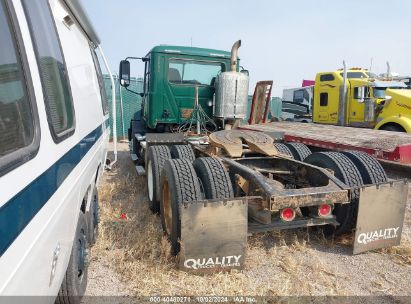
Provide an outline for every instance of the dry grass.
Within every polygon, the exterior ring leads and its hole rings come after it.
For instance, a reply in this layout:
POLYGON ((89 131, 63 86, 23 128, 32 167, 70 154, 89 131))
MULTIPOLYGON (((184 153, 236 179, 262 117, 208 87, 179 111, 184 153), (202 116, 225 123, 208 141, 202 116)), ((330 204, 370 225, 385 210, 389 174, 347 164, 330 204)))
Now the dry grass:
MULTIPOLYGON (((327 240, 320 232, 310 232, 304 229, 290 232, 273 232, 255 235, 249 238, 246 263, 246 268, 242 271, 233 271, 229 273, 217 273, 205 276, 188 274, 177 269, 176 259, 170 255, 170 247, 168 242, 163 236, 159 217, 152 214, 148 207, 145 179, 137 176, 127 152, 119 152, 119 161, 114 170, 105 174, 102 187, 100 189, 100 202, 102 209, 102 218, 99 239, 92 252, 93 255, 108 257, 112 268, 117 272, 135 296, 160 295, 253 295, 275 296, 294 295, 348 295, 357 293, 348 284, 352 271, 346 271, 344 262, 339 262, 341 254, 347 256, 349 239, 345 238, 333 241, 327 240), (323 258, 330 256, 335 259, 337 266, 323 258), (127 214, 127 219, 120 219, 123 213, 127 214)), ((405 245, 384 251, 379 256, 388 255, 399 263, 409 264, 411 253, 409 243, 405 245)), ((377 288, 369 287, 371 291, 363 291, 368 295, 377 288)))

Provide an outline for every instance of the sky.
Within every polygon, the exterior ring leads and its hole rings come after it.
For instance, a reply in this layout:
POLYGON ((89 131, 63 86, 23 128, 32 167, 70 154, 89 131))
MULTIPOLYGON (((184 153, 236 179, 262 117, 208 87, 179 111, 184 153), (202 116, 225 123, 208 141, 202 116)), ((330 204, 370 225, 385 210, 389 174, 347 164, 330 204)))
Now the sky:
MULTIPOLYGON (((348 67, 359 67, 370 68, 372 62, 372 72, 381 73, 386 71, 386 62, 390 61, 391 71, 404 75, 411 75, 411 19, 409 15, 411 11, 411 0, 349 0, 339 1, 313 0, 309 1, 285 0, 255 0, 251 1, 217 0, 199 1, 176 0, 172 1, 158 0, 141 1, 137 0, 81 0, 102 41, 102 45, 113 73, 117 74, 119 61, 128 56, 144 56, 153 46, 161 44, 202 47, 229 51, 236 40, 241 39, 243 44, 239 51, 242 66, 250 71, 250 93, 254 90, 255 82, 262 80, 274 80, 273 96, 281 96, 284 88, 300 87, 303 79, 314 79, 317 72, 331 71, 342 67, 342 60, 346 61, 348 67)), ((143 64, 132 64, 132 74, 136 76, 143 75, 143 64)))

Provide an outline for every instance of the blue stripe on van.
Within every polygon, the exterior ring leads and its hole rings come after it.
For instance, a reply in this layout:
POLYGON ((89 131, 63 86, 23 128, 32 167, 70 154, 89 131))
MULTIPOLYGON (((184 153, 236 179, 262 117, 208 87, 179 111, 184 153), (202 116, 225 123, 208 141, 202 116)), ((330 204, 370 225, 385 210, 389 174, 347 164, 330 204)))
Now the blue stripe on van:
POLYGON ((0 208, 0 257, 5 252, 28 224, 48 201, 67 177, 102 135, 104 123, 85 137, 48 169, 0 208))

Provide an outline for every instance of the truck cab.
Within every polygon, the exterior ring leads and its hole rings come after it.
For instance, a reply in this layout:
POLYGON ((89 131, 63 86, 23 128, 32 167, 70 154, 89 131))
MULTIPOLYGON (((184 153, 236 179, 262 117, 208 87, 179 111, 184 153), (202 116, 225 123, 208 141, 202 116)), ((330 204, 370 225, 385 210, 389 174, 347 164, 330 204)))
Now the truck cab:
POLYGON ((403 82, 376 79, 375 75, 364 69, 355 68, 347 70, 346 89, 346 93, 343 92, 344 82, 344 74, 343 70, 339 70, 332 72, 317 73, 314 91, 313 116, 313 122, 325 124, 342 125, 356 127, 372 128, 393 131, 411 132, 411 92, 403 82))
POLYGON ((146 128, 153 130, 156 129, 163 131, 166 126, 178 125, 190 118, 194 108, 196 89, 198 90, 198 100, 199 104, 208 116, 212 118, 213 112, 213 97, 215 92, 214 83, 217 76, 221 73, 230 70, 230 60, 231 52, 193 47, 172 46, 160 45, 151 49, 147 55, 143 58, 145 62, 144 87, 142 106, 142 121, 146 128))

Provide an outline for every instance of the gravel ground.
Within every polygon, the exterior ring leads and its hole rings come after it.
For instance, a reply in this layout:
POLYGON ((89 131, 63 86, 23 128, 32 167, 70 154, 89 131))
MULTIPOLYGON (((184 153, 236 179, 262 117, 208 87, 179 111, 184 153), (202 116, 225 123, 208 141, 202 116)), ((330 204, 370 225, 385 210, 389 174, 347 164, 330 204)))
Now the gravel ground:
POLYGON ((207 276, 190 275, 176 269, 175 261, 169 254, 169 245, 162 236, 159 216, 152 215, 147 207, 144 177, 137 176, 127 150, 127 144, 120 144, 119 161, 114 170, 105 174, 100 187, 100 203, 102 207, 102 219, 99 238, 91 253, 91 260, 87 295, 126 295, 137 296, 166 295, 234 295, 238 294, 270 296, 299 295, 334 295, 347 296, 358 295, 411 296, 411 199, 408 203, 401 246, 352 256, 349 237, 332 240, 326 240, 320 233, 303 229, 284 232, 274 232, 250 236, 245 270, 207 276))

